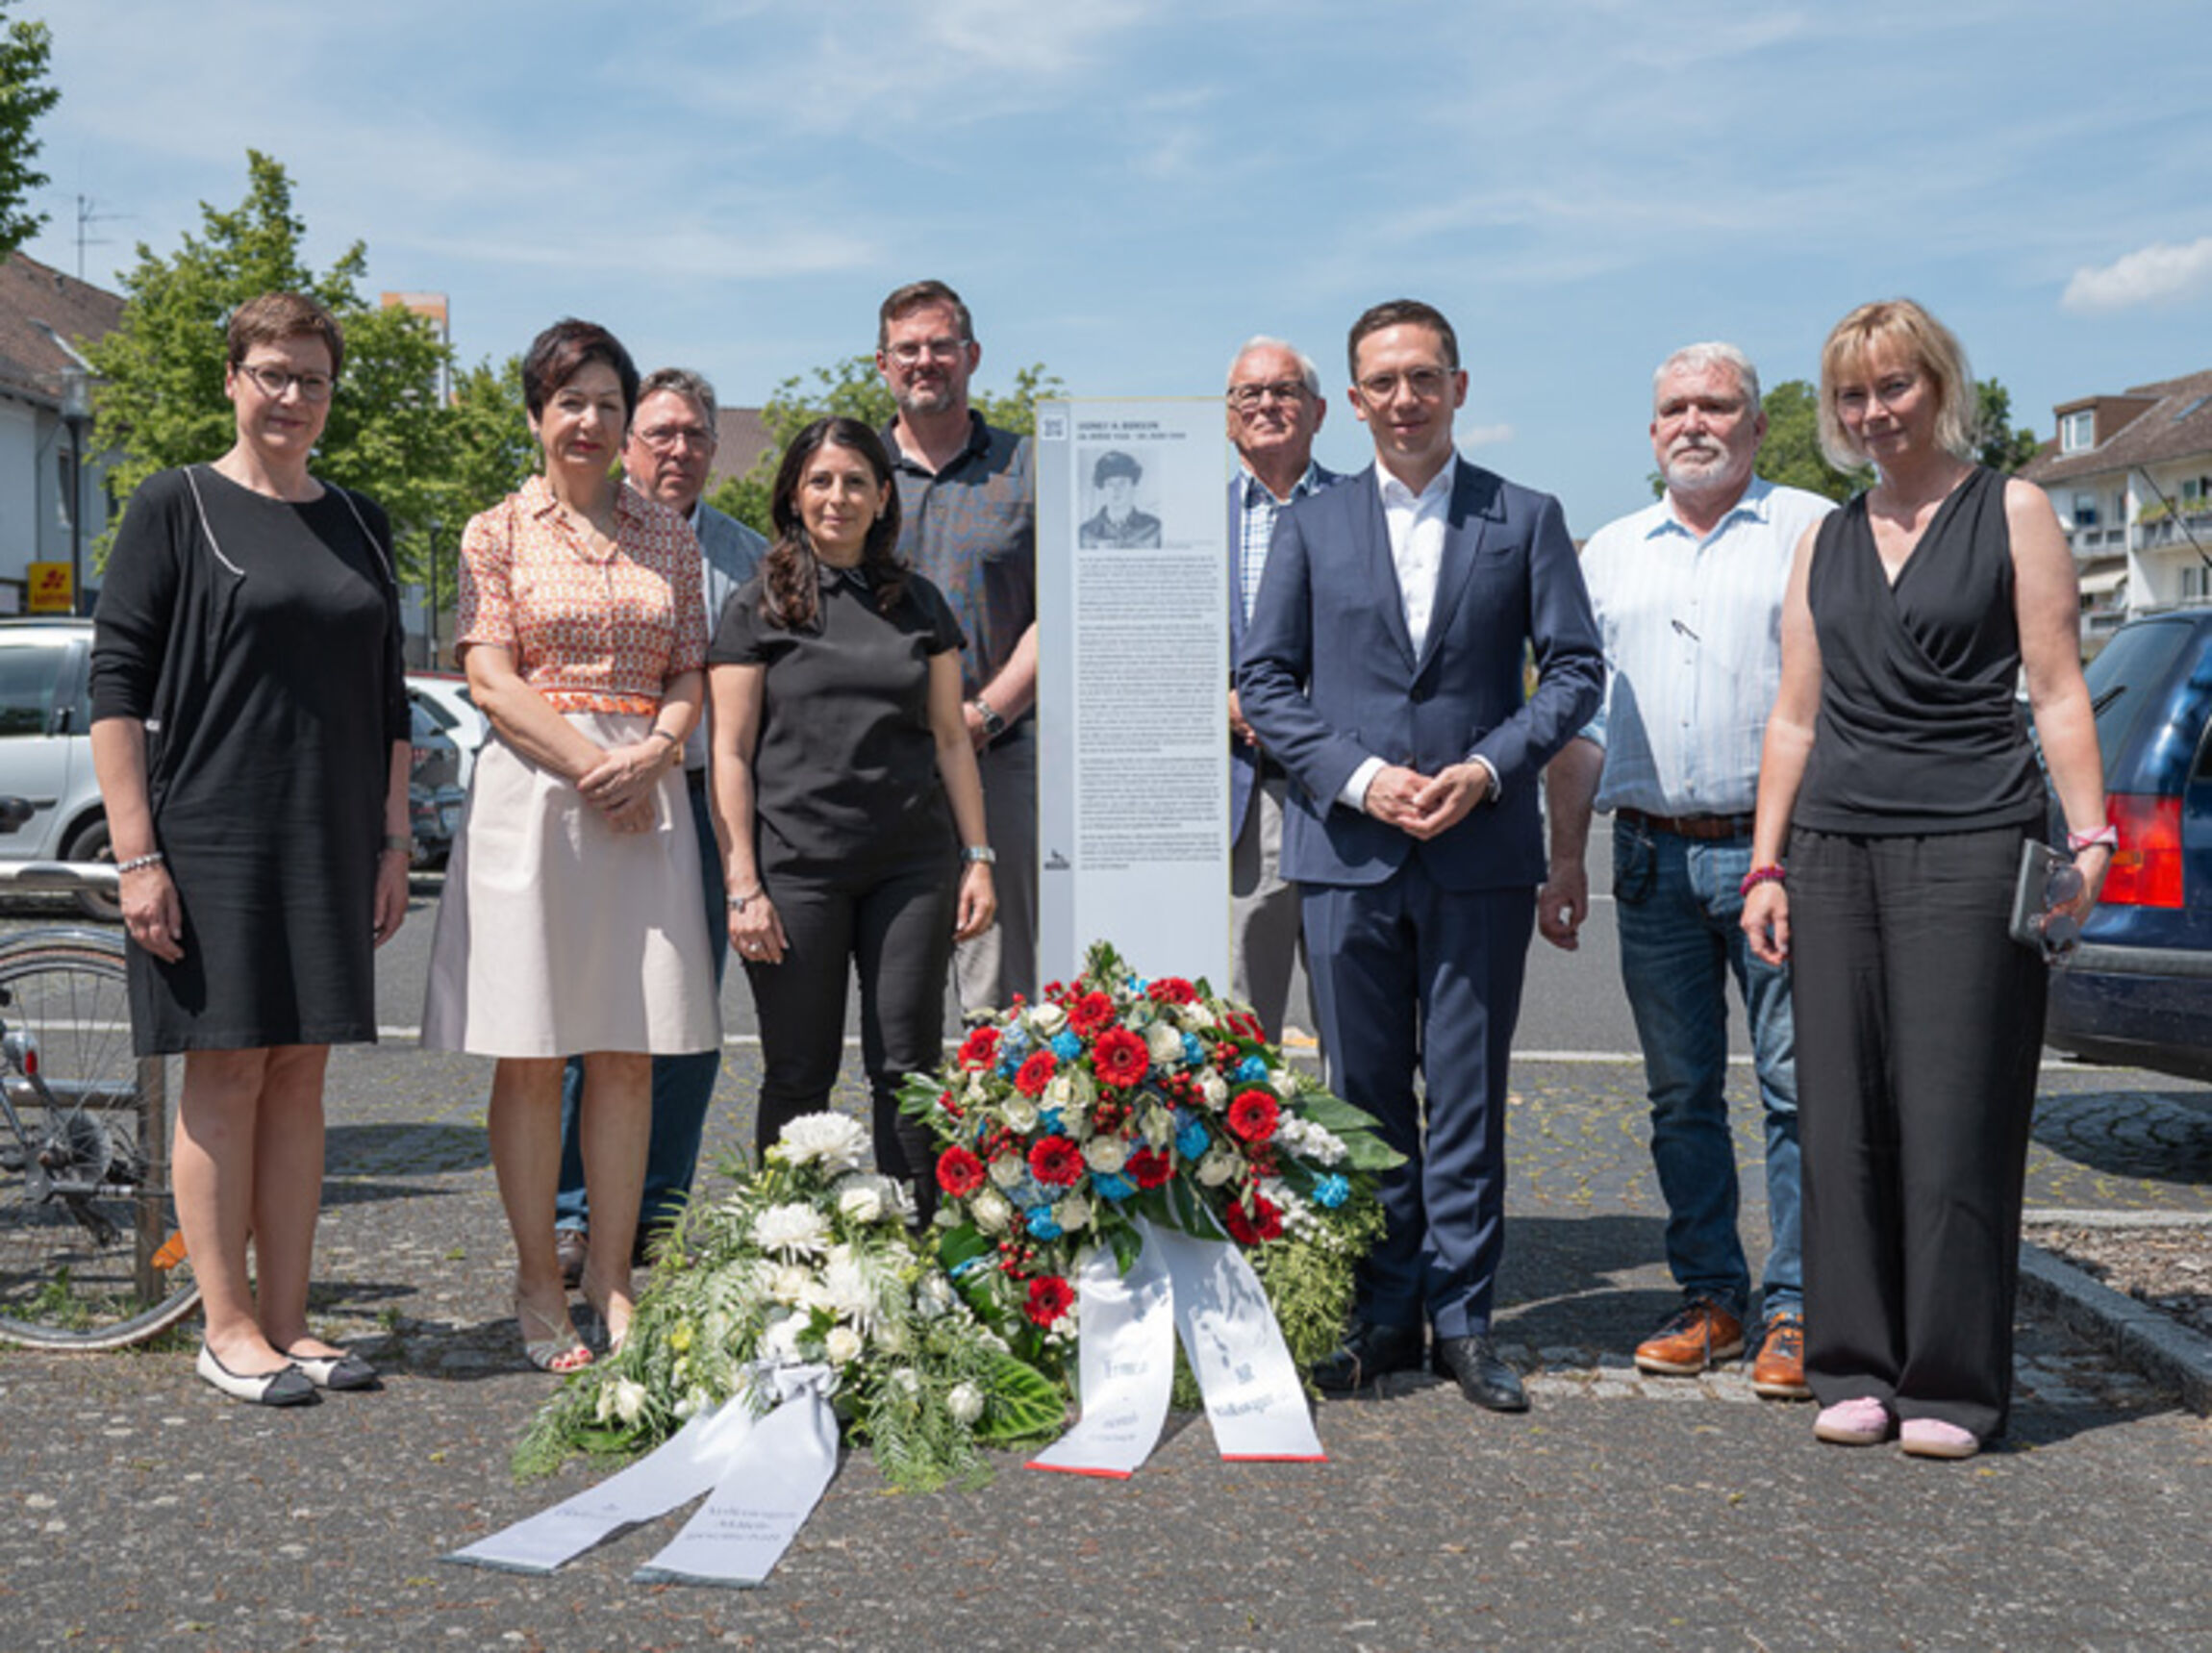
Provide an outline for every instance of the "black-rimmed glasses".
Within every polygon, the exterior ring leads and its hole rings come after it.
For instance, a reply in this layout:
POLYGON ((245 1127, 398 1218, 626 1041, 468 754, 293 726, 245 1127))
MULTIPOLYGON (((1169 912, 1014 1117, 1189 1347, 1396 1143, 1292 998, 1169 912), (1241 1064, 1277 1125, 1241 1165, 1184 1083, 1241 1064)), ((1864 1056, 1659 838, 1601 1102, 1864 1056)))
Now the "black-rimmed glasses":
POLYGON ((314 372, 294 373, 284 368, 240 363, 238 370, 251 380, 263 392, 273 400, 281 400, 289 389, 297 385, 303 400, 317 403, 329 400, 335 388, 335 380, 331 375, 314 372))

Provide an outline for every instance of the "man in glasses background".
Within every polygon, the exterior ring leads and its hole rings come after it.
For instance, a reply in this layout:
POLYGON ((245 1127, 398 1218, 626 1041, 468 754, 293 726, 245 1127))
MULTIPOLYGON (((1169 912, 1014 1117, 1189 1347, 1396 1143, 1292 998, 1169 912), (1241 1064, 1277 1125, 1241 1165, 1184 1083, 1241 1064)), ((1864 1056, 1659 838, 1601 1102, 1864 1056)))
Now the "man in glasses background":
MULTIPOLYGON (((718 439, 715 390, 703 376, 688 369, 665 366, 642 379, 623 455, 624 474, 630 485, 686 517, 700 544, 710 630, 731 594, 751 576, 767 546, 759 533, 707 504, 703 498, 718 439)), ((704 1123, 720 1065, 719 1050, 653 1059, 652 1126, 636 1248, 641 1261, 652 1236, 674 1220, 693 1184, 704 1123)), ((723 869, 711 819, 707 783, 708 715, 703 714, 686 743, 683 759, 688 793, 698 840, 708 935, 718 988, 728 951, 723 869)), ((579 1058, 568 1063, 564 1081, 562 1170, 556 1203, 557 1249, 567 1285, 579 1284, 588 1255, 589 1211, 576 1128, 583 1066, 579 1058)))
POLYGON ((1430 1360, 1472 1403, 1501 1412, 1527 1408, 1521 1380, 1490 1342, 1492 1299, 1502 1240, 1507 1063, 1545 860, 1536 787, 1540 770, 1598 707, 1603 668, 1596 631, 1558 503, 1458 458, 1451 427, 1468 384, 1449 321, 1429 305, 1404 299, 1370 309, 1350 330, 1351 404, 1374 440, 1375 465, 1285 509, 1277 521, 1237 679, 1244 717, 1290 775, 1281 871, 1296 883, 1332 1088, 1373 1116, 1405 1162, 1380 1179, 1387 1233, 1363 1265, 1356 1321, 1343 1348, 1313 1374, 1322 1390, 1342 1392, 1430 1360), (1523 692, 1523 660, 1533 651, 1534 692, 1523 692))
POLYGON ((986 803, 988 839, 996 856, 997 923, 983 935, 955 948, 954 978, 961 1008, 968 1013, 1005 1008, 1015 993, 1037 998, 1037 800, 1033 708, 1037 669, 1034 486, 1031 438, 988 426, 969 405, 968 385, 981 357, 968 309, 949 285, 925 279, 894 289, 880 306, 876 362, 898 410, 885 435, 903 511, 898 552, 944 593, 968 639, 961 659, 967 723, 975 747, 986 803))
POLYGON ((1230 821, 1232 836, 1232 969, 1234 996, 1251 1005, 1270 1038, 1281 1039, 1288 1022, 1293 958, 1304 959, 1297 887, 1280 874, 1280 859, 1286 771, 1264 747, 1244 716, 1234 685, 1276 520, 1285 507, 1342 480, 1312 459, 1313 444, 1326 415, 1318 368, 1310 358, 1282 339, 1260 336, 1243 344, 1227 370, 1226 429, 1240 463, 1228 488, 1229 617, 1230 821))
POLYGON ((1770 1236, 1752 1375, 1755 1390, 1772 1398, 1804 1398, 1798 1142, 1789 971, 1753 957, 1740 928, 1762 739, 1779 677, 1779 619, 1794 550, 1806 528, 1833 508, 1822 496, 1757 479, 1753 469, 1766 428, 1756 369, 1740 349, 1718 342, 1683 347, 1656 370, 1650 438, 1666 492, 1656 504, 1606 525, 1589 539, 1582 563, 1609 664, 1605 711, 1549 765, 1550 879, 1540 895, 1539 928, 1550 942, 1571 951, 1587 908, 1586 850, 1593 807, 1613 813, 1614 886, 1621 973, 1644 1050, 1655 1170, 1669 1212, 1664 1249, 1682 1300, 1634 1352, 1639 1368, 1656 1374, 1691 1375, 1744 1353, 1751 1279, 1739 1233, 1736 1155, 1726 1109, 1728 974, 1745 1001, 1765 1118, 1765 1179, 1770 1236))

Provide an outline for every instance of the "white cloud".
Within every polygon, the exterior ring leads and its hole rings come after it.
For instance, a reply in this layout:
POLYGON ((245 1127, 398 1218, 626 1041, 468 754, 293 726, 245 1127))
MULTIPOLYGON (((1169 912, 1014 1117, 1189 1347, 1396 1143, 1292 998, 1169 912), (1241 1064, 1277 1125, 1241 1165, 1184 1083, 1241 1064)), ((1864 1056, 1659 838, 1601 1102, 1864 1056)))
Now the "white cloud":
POLYGON ((1455 444, 1463 448, 1470 448, 1501 444, 1512 440, 1517 433, 1511 423, 1500 422, 1454 428, 1455 444))
POLYGON ((2157 242, 2126 254, 2105 266, 2077 268, 2068 284, 2061 301, 2063 308, 2081 313, 2106 312, 2192 297, 2212 289, 2212 236, 2182 246, 2157 242))

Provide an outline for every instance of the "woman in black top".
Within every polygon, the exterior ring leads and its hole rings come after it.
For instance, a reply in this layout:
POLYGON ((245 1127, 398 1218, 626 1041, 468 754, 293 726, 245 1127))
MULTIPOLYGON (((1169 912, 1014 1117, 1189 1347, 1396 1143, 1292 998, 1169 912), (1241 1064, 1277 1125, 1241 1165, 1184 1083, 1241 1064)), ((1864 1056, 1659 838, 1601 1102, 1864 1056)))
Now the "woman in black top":
POLYGON ((314 1387, 364 1388, 375 1376, 362 1360, 308 1335, 307 1297, 323 1165, 322 1088, 329 1044, 375 1039, 373 948, 394 935, 406 912, 411 740, 389 530, 377 507, 308 473, 343 355, 338 323, 313 299, 279 292, 243 305, 230 320, 225 389, 236 410, 236 442, 216 462, 154 475, 136 493, 118 531, 96 615, 90 740, 121 878, 135 1038, 140 1054, 186 1052, 173 1154, 175 1204, 206 1308, 200 1375, 239 1399, 279 1405, 313 1398, 314 1387))
POLYGON ((792 1117, 825 1108, 840 1066, 848 964, 859 975, 864 1063, 872 1086, 877 1164, 889 1175, 913 1180, 925 1213, 933 1190, 926 1135, 897 1114, 896 1089, 907 1073, 933 1069, 941 1059, 943 1005, 952 945, 986 931, 996 913, 980 783, 960 700, 960 629, 938 589, 896 559, 900 509, 888 456, 875 433, 852 418, 826 418, 806 427, 786 451, 770 499, 777 538, 755 577, 730 599, 710 650, 715 812, 725 859, 731 944, 746 969, 761 1027, 765 1071, 756 1140, 764 1152, 792 1117))
POLYGON ((2023 666, 2031 710, 2084 887, 2068 905, 2078 915, 2092 904, 2112 852, 2092 712, 2079 664, 2076 588, 2070 551, 2043 491, 1973 463, 1973 381, 1954 338, 1916 304, 1901 300, 1861 306, 1836 326, 1823 348, 1820 413, 1823 447, 1837 465, 1874 464, 1875 485, 1808 533, 1798 549, 1783 618, 1782 684, 1767 728, 1743 927, 1761 959, 1792 963, 1802 1146, 1807 1378, 1821 1406, 1815 1434, 1838 1444, 1873 1444, 1896 1431, 1908 1454, 1965 1458, 2006 1427, 2021 1200, 2045 1006, 2046 964, 2008 934, 2023 843, 2042 835, 2046 797, 2013 690, 2023 666))

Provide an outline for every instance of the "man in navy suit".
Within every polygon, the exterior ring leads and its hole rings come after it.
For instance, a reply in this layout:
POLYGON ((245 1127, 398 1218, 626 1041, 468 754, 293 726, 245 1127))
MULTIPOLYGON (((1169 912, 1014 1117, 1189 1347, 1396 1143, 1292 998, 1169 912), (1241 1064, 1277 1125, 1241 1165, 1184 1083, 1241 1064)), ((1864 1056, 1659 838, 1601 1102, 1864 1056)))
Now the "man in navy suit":
MULTIPOLYGON (((1276 521, 1285 507, 1342 479, 1312 461, 1313 442, 1326 413, 1318 368, 1308 356, 1282 340, 1262 336, 1246 341, 1230 364, 1226 387, 1227 433, 1241 463, 1228 488, 1229 651, 1232 674, 1239 664, 1276 521)), ((1287 772, 1257 740, 1232 686, 1229 693, 1232 961, 1232 995, 1251 1006, 1271 1037, 1282 1038, 1288 1023, 1293 960, 1303 954, 1297 889, 1280 874, 1280 851, 1287 772)))
POLYGON ((1342 1392, 1423 1362, 1423 1322, 1435 1332, 1432 1364, 1473 1402, 1500 1412, 1526 1409, 1525 1391, 1488 1336, 1502 1228, 1507 1062, 1545 863, 1538 804, 1541 770, 1597 707, 1604 676, 1598 633, 1558 503, 1459 459, 1451 422, 1468 390, 1452 327, 1432 306, 1403 299, 1370 309, 1350 330, 1351 404, 1374 440, 1375 465, 1286 510, 1278 521, 1237 681, 1244 717, 1297 784, 1284 828, 1283 873, 1298 884, 1321 1035, 1336 1090, 1372 1115, 1407 1163, 1382 1178, 1387 1232, 1363 1267, 1360 1305, 1344 1347, 1313 1374, 1321 1389, 1342 1392), (1526 655, 1538 674, 1533 693, 1523 691, 1526 655))

